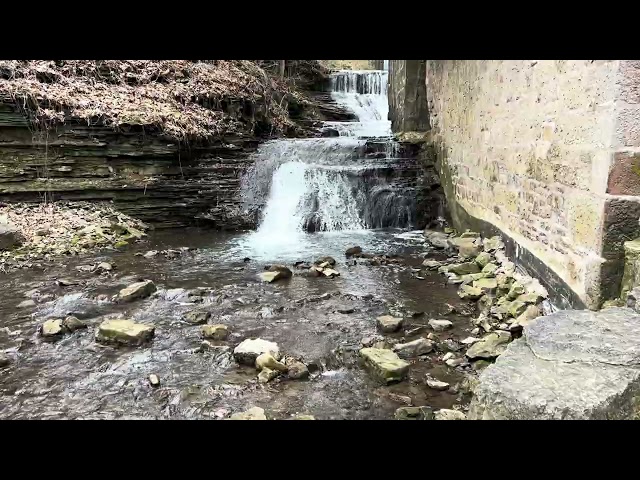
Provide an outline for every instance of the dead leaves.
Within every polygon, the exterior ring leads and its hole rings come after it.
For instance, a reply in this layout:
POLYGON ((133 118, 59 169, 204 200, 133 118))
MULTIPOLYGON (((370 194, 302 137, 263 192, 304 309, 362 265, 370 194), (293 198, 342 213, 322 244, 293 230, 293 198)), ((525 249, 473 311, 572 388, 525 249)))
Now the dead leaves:
POLYGON ((204 140, 247 127, 243 123, 242 108, 231 108, 244 102, 256 102, 275 132, 280 132, 292 125, 286 109, 271 97, 287 95, 300 98, 299 94, 251 61, 191 61, 105 60, 99 61, 60 60, 56 61, 0 61, 0 96, 10 97, 27 112, 34 121, 44 126, 73 119, 93 124, 100 123, 116 129, 123 125, 153 126, 168 137, 179 141, 204 140))

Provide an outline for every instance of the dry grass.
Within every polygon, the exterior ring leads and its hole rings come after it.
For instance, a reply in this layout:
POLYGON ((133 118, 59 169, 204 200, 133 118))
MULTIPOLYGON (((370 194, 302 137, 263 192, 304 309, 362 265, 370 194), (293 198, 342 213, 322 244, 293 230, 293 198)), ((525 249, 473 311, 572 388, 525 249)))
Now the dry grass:
POLYGON ((194 61, 182 60, 160 61, 137 60, 111 61, 58 60, 54 61, 0 61, 0 97, 13 100, 38 127, 45 128, 71 120, 86 122, 90 125, 106 125, 118 129, 128 126, 140 126, 179 141, 207 140, 228 132, 251 131, 255 126, 247 123, 247 106, 265 123, 276 133, 281 133, 294 126, 288 115, 286 98, 304 102, 304 98, 286 81, 261 68, 256 61, 226 61, 222 60, 194 61))

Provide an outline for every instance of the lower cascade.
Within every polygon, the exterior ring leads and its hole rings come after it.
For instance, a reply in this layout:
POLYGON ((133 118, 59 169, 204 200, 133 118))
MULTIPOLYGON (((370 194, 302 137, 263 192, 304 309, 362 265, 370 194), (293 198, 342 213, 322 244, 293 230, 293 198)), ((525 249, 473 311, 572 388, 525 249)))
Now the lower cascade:
POLYGON ((295 238, 305 232, 359 231, 380 228, 410 228, 416 225, 415 177, 417 168, 411 158, 403 158, 404 150, 391 136, 390 123, 386 118, 388 113, 387 90, 387 71, 342 71, 334 74, 331 82, 333 98, 337 104, 355 112, 358 122, 325 122, 324 129, 332 132, 334 136, 322 138, 272 141, 262 146, 256 155, 256 162, 243 179, 244 197, 248 210, 261 211, 259 227, 255 235, 258 240, 295 238))

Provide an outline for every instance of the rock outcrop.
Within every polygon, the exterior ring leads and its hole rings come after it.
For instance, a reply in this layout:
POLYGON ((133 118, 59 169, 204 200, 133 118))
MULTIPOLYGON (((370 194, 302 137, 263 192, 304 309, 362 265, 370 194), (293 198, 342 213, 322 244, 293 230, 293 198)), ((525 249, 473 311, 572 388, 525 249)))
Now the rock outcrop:
POLYGON ((640 315, 627 308, 610 308, 599 312, 583 311, 559 311, 547 316, 537 318, 524 326, 523 336, 509 345, 505 352, 490 366, 483 371, 475 388, 469 414, 470 419, 639 419, 640 411, 637 399, 640 395, 640 315))
POLYGON ((33 66, 3 65, 2 78, 9 86, 0 90, 0 202, 41 202, 41 192, 47 192, 47 201, 112 201, 117 210, 159 227, 178 227, 196 223, 212 225, 221 229, 249 228, 255 225, 255 217, 243 214, 242 201, 237 194, 242 175, 253 162, 252 155, 260 143, 271 138, 273 132, 291 136, 318 136, 322 133, 316 127, 320 120, 350 119, 353 115, 337 105, 327 92, 313 93, 324 89, 328 72, 321 68, 307 68, 302 61, 289 60, 287 72, 297 76, 295 96, 283 82, 273 84, 268 66, 246 65, 248 61, 203 61, 199 64, 188 61, 146 61, 53 61, 42 67, 53 74, 45 81, 21 82, 22 73, 11 79, 11 68, 29 69, 33 66), (221 131, 195 122, 196 132, 185 139, 164 124, 191 123, 194 112, 201 119, 224 118, 232 121, 221 131), (31 121, 43 112, 54 113, 44 128, 35 128, 31 121), (221 82, 214 71, 223 64, 234 64, 221 82), (213 84, 205 79, 210 68, 214 70, 213 84), (31 110, 39 99, 43 104, 40 109, 31 110), (75 105, 55 105, 61 99, 75 105), (160 69, 154 74, 144 73, 145 69, 160 69), (31 96, 30 87, 41 93, 31 96), (228 95, 227 84, 236 92, 228 95), (64 65, 76 62, 76 67, 64 65), (68 82, 57 82, 62 77, 68 82))

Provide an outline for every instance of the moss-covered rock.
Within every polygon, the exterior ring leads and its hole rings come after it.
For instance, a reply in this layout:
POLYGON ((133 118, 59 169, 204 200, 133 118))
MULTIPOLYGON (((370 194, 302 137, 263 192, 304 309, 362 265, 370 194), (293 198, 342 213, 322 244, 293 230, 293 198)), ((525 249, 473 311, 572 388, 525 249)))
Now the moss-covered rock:
POLYGON ((516 318, 523 313, 526 309, 528 304, 522 301, 518 300, 514 300, 508 304, 507 308, 507 312, 511 317, 516 318))
POLYGON ((490 262, 484 266, 481 272, 486 276, 489 277, 495 277, 498 267, 499 266, 494 263, 490 262))
POLYGON ((64 327, 62 319, 52 319, 45 321, 42 325, 41 330, 41 334, 43 337, 50 338, 62 336, 66 332, 66 328, 64 327))
POLYGON ((466 355, 470 360, 479 359, 491 359, 496 357, 503 353, 506 349, 507 345, 511 340, 511 334, 504 331, 498 331, 488 334, 479 341, 475 343, 467 350, 466 355))
POLYGON ((473 288, 480 289, 484 295, 484 293, 494 293, 497 288, 497 280, 494 278, 482 278, 473 282, 473 288))
POLYGON ((259 370, 266 368, 282 372, 287 372, 287 366, 279 361, 269 352, 265 352, 258 356, 255 363, 256 368, 259 370))
POLYGON ((458 291, 458 294, 461 299, 476 300, 483 296, 485 292, 481 289, 470 285, 462 285, 458 291))
POLYGON ((491 254, 487 252, 482 252, 475 258, 475 262, 479 265, 480 268, 484 268, 488 263, 492 261, 493 258, 491 254))
POLYGON ((518 282, 514 282, 511 286, 509 291, 507 295, 507 299, 510 300, 514 300, 519 296, 525 293, 525 289, 523 285, 522 285, 518 282))
POLYGON ((455 264, 449 265, 447 269, 448 272, 454 273, 458 275, 464 275, 469 274, 480 273, 480 269, 477 263, 473 262, 464 262, 466 263, 455 264))
POLYGON ((220 340, 225 340, 229 334, 229 330, 227 326, 222 324, 215 324, 213 325, 202 325, 201 330, 202 337, 207 339, 220 340))
POLYGON ((410 364, 398 357, 399 356, 390 350, 374 348, 364 348, 360 350, 360 355, 363 359, 366 367, 377 379, 385 383, 397 382, 403 380, 407 374, 410 364))

